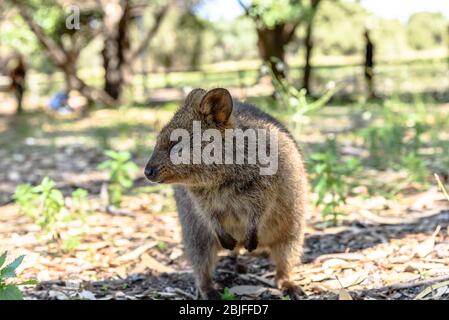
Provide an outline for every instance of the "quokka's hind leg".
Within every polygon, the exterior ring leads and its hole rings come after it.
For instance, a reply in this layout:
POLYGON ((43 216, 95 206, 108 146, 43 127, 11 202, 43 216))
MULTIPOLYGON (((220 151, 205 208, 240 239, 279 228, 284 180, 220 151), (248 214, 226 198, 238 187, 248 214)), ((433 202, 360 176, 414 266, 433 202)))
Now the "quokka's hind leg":
POLYGON ((292 242, 294 243, 289 242, 281 243, 271 247, 271 256, 275 264, 276 270, 275 281, 276 287, 283 291, 293 299, 299 299, 300 296, 304 295, 304 292, 300 286, 294 283, 292 279, 292 274, 294 266, 300 262, 301 244, 296 241, 292 242))
POLYGON ((212 277, 217 257, 218 247, 219 245, 214 234, 205 227, 198 227, 201 223, 197 220, 198 225, 194 224, 192 219, 188 228, 183 231, 184 248, 188 259, 192 266, 197 287, 202 299, 215 300, 220 298, 219 292, 215 289, 212 277))
POLYGON ((212 246, 207 250, 199 250, 195 253, 190 258, 194 272, 196 282, 200 295, 202 299, 211 300, 220 300, 220 294, 215 287, 212 276, 214 269, 217 256, 217 251, 216 246, 212 246))
POLYGON ((219 244, 213 231, 195 214, 194 209, 185 189, 181 188, 175 188, 175 197, 182 229, 183 241, 185 254, 192 266, 197 287, 202 299, 219 299, 220 295, 213 285, 212 275, 216 261, 218 248, 219 244))

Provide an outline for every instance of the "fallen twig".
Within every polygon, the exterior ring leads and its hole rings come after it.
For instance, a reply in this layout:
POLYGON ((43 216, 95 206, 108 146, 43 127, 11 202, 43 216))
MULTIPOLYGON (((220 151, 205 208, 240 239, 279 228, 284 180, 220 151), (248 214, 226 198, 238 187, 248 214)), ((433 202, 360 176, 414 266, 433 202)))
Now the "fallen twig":
POLYGON ((239 274, 239 278, 240 277, 245 280, 252 280, 250 279, 256 280, 270 287, 274 287, 274 283, 271 281, 265 279, 259 276, 254 275, 250 274, 239 274))
POLYGON ((419 281, 412 283, 406 282, 408 283, 401 283, 387 286, 375 289, 366 290, 368 291, 366 292, 381 291, 390 291, 406 289, 420 286, 432 284, 436 282, 445 281, 449 280, 449 275, 444 275, 446 276, 442 276, 424 280, 419 281))
POLYGON ((443 282, 430 285, 431 286, 427 287, 417 295, 414 299, 415 300, 419 300, 423 298, 435 290, 440 288, 449 286, 449 281, 443 281, 443 282))
POLYGON ((435 173, 434 175, 440 189, 443 193, 448 201, 449 201, 449 195, 445 187, 437 174, 435 173))
POLYGON ((178 288, 175 288, 175 292, 176 292, 190 299, 194 300, 198 299, 193 295, 191 294, 178 288))
POLYGON ((104 210, 106 213, 117 216, 123 216, 136 217, 136 214, 128 210, 117 208, 113 206, 108 205, 104 210))

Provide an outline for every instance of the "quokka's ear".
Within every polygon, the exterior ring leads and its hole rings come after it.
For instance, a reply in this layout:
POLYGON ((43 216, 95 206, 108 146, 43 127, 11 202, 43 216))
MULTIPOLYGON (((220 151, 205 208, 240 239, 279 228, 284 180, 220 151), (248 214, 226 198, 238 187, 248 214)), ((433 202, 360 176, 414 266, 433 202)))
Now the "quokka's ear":
POLYGON ((185 104, 189 106, 193 106, 197 105, 198 108, 201 101, 202 96, 203 97, 206 92, 206 90, 199 88, 195 88, 197 89, 193 89, 187 96, 185 100, 185 104))
POLYGON ((214 122, 218 124, 224 124, 228 121, 233 109, 233 103, 232 98, 228 90, 221 88, 217 88, 209 91, 204 95, 201 101, 199 108, 200 113, 211 117, 214 122))

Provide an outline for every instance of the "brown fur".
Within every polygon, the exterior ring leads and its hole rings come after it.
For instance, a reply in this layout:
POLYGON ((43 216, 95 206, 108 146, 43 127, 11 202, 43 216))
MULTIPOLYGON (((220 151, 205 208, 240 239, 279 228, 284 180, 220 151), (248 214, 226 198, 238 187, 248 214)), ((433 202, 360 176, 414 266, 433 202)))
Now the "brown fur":
POLYGON ((212 274, 218 251, 224 248, 231 250, 243 246, 250 251, 256 248, 268 248, 276 265, 276 285, 280 288, 294 291, 299 289, 290 280, 292 268, 299 260, 303 244, 304 223, 307 189, 307 179, 302 157, 293 138, 281 124, 271 117, 253 106, 233 101, 226 89, 215 89, 207 92, 201 89, 194 89, 187 97, 184 103, 177 111, 172 119, 161 131, 157 139, 156 147, 147 167, 157 169, 157 175, 150 178, 154 182, 175 184, 175 197, 183 232, 183 240, 186 254, 193 267, 198 287, 203 298, 212 299, 220 297, 213 285, 212 274), (228 128, 260 128, 277 132, 279 149, 278 170, 276 174, 269 176, 260 175, 258 165, 241 164, 206 165, 202 164, 172 165, 170 158, 170 148, 175 142, 170 142, 170 133, 177 128, 183 128, 192 132, 192 120, 202 121, 202 130, 209 128, 217 128, 221 130, 228 128))

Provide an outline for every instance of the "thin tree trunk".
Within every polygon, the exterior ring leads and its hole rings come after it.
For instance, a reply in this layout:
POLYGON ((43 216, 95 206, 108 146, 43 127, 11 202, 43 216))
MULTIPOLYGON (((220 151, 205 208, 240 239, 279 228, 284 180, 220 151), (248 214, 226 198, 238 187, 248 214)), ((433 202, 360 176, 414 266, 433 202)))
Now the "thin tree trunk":
POLYGON ((308 22, 306 31, 305 44, 305 61, 303 77, 302 82, 302 88, 306 89, 307 93, 310 94, 310 85, 312 68, 311 63, 312 54, 314 46, 313 36, 314 24, 315 16, 319 6, 320 0, 314 0, 312 2, 311 15, 308 22))
POLYGON ((364 36, 365 38, 365 56, 364 71, 365 79, 367 87, 368 95, 368 99, 372 99, 376 97, 374 85, 374 69, 375 65, 374 60, 374 45, 371 39, 369 30, 365 30, 364 36))
POLYGON ((303 77, 302 86, 307 92, 309 94, 310 92, 310 88, 311 68, 311 59, 313 47, 312 32, 313 27, 311 22, 307 27, 307 31, 305 41, 305 61, 303 77))
POLYGON ((257 42, 259 53, 263 61, 268 64, 273 72, 274 76, 278 79, 282 79, 286 77, 285 66, 286 68, 285 59, 285 49, 286 43, 283 38, 284 28, 285 24, 281 24, 272 29, 266 28, 258 28, 257 30, 258 38, 258 42, 257 42))
POLYGON ((252 5, 248 6, 245 5, 242 0, 238 0, 246 15, 255 21, 257 26, 256 29, 258 37, 258 41, 257 42, 259 54, 262 60, 269 65, 275 78, 279 80, 286 78, 286 64, 285 57, 286 47, 291 41, 300 22, 301 21, 287 22, 283 22, 279 23, 272 28, 267 27, 262 21, 259 13, 251 14, 252 5))
POLYGON ((129 48, 128 33, 128 27, 130 18, 129 11, 129 0, 116 0, 114 1, 108 1, 104 4, 105 12, 104 23, 105 39, 103 51, 102 51, 105 76, 104 90, 116 101, 120 98, 124 81, 124 66, 126 62, 126 55, 129 48))
POLYGON ((130 52, 129 31, 129 25, 131 21, 131 5, 129 0, 101 0, 104 13, 104 31, 105 41, 103 51, 102 49, 103 62, 105 73, 105 79, 104 90, 115 100, 119 100, 122 93, 123 88, 127 81, 128 76, 132 70, 131 64, 142 54, 143 54, 151 41, 157 33, 169 9, 168 5, 164 6, 155 13, 155 22, 141 42, 134 51, 130 52))

